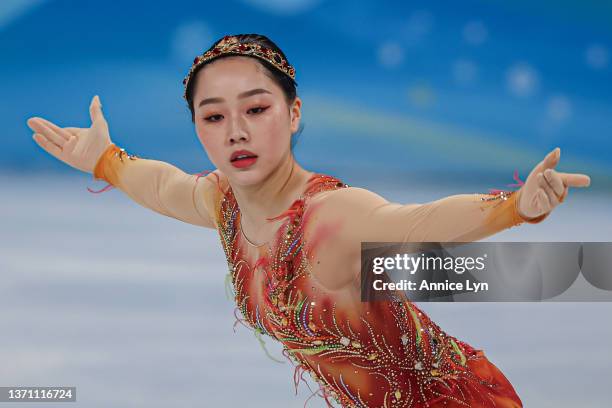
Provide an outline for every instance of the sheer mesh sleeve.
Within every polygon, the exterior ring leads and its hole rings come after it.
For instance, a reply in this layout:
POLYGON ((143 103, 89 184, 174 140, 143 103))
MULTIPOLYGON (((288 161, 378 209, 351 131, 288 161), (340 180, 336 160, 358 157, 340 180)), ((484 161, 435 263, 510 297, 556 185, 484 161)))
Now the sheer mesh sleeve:
POLYGON ((533 224, 539 223, 549 216, 549 212, 533 219, 522 218, 518 211, 517 204, 521 190, 496 194, 465 194, 453 195, 427 203, 401 204, 389 202, 378 194, 362 188, 349 187, 331 191, 323 192, 313 197, 307 210, 312 221, 305 230, 306 240, 311 243, 309 249, 316 260, 313 266, 313 271, 320 279, 324 279, 328 287, 338 288, 358 277, 360 269, 359 261, 362 242, 474 242, 525 222, 533 224), (356 259, 355 264, 350 268, 343 267, 342 263, 346 259, 356 259), (330 270, 336 271, 330 274, 330 270))
POLYGON ((334 224, 349 242, 470 242, 482 239, 508 228, 519 225, 525 222, 534 224, 540 222, 547 217, 548 213, 533 219, 526 219, 519 214, 517 205, 521 190, 491 194, 460 194, 450 196, 424 204, 404 204, 392 203, 375 193, 362 188, 351 187, 324 193, 314 199, 319 201, 319 218, 326 220, 328 225, 334 224))
POLYGON ((101 156, 96 165, 93 174, 94 178, 106 181, 113 186, 121 190, 133 200, 141 205, 159 213, 192 224, 215 229, 213 197, 216 187, 215 176, 214 172, 205 177, 188 174, 176 167, 166 162, 145 159, 128 154, 112 143, 101 156))

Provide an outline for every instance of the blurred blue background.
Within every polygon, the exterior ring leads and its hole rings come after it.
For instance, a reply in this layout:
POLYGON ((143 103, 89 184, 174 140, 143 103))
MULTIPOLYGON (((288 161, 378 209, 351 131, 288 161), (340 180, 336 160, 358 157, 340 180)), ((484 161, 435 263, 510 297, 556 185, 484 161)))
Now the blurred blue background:
POLYGON ((463 180, 446 172, 451 169, 481 176, 495 172, 496 183, 512 183, 512 171, 518 169, 522 178, 549 151, 559 145, 562 150, 562 169, 590 174, 594 190, 610 184, 612 165, 612 72, 610 68, 610 45, 612 38, 612 2, 493 1, 380 3, 375 1, 261 0, 210 2, 156 2, 24 1, 8 0, 0 8, 0 47, 3 61, 0 68, 1 116, 8 142, 0 152, 0 168, 37 171, 73 171, 36 148, 24 121, 31 116, 42 116, 63 125, 88 126, 88 104, 93 94, 100 94, 114 140, 142 156, 170 161, 192 173, 212 167, 196 138, 182 95, 182 81, 195 56, 206 50, 216 38, 229 33, 257 32, 268 35, 284 50, 297 70, 298 91, 304 102, 304 130, 295 154, 308 167, 358 181, 361 174, 377 179, 424 172, 441 179, 463 180))
MULTIPOLYGON (((95 93, 100 95, 114 142, 136 155, 168 161, 192 174, 212 167, 196 137, 182 94, 182 80, 194 59, 222 35, 254 32, 270 36, 285 52, 296 69, 305 127, 294 153, 305 169, 333 174, 352 185, 368 187, 397 202, 424 202, 452 194, 506 187, 516 169, 522 179, 554 146, 562 149, 559 171, 586 173, 592 178, 588 190, 571 190, 569 200, 541 225, 526 225, 495 235, 494 240, 609 241, 612 234, 611 208, 612 172, 612 2, 499 0, 383 2, 306 0, 150 1, 103 2, 55 0, 1 0, 0 5, 0 120, 4 144, 0 152, 1 213, 0 248, 0 316, 3 322, 0 385, 77 385, 79 402, 69 406, 202 406, 299 407, 310 394, 302 384, 299 397, 293 397, 290 367, 267 360, 247 330, 231 331, 233 306, 223 297, 224 257, 215 233, 151 214, 116 191, 94 196, 85 187, 103 187, 48 155, 33 142, 26 118, 39 115, 63 126, 89 126, 88 104, 95 93)), ((602 407, 611 398, 610 303, 513 304, 428 304, 423 307, 446 331, 484 350, 513 383, 526 406, 602 407)), ((310 407, 324 406, 313 398, 310 407)))

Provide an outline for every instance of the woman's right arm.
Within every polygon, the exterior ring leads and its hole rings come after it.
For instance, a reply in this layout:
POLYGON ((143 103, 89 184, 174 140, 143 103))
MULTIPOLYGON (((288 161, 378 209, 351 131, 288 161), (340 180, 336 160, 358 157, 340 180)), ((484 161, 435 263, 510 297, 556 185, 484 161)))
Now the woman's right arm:
POLYGON ((188 174, 168 163, 161 161, 145 159, 127 154, 112 143, 101 156, 94 168, 93 176, 97 179, 104 180, 122 191, 137 203, 161 214, 192 224, 215 229, 214 214, 214 197, 216 193, 218 170, 204 177, 188 174))
POLYGON ((107 123, 103 115, 99 98, 97 96, 92 99, 89 110, 92 124, 90 128, 60 127, 47 120, 38 117, 30 118, 27 123, 35 133, 33 137, 40 147, 59 160, 77 169, 92 174, 95 178, 104 180, 121 190, 138 203, 159 213, 193 224, 215 229, 214 202, 217 192, 218 170, 205 177, 187 174, 176 167, 164 162, 139 158, 128 155, 111 141, 107 123))

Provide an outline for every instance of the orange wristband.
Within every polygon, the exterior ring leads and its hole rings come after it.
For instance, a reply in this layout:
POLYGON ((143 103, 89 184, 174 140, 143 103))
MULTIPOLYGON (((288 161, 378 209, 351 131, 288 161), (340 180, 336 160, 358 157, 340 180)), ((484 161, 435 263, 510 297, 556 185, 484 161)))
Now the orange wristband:
POLYGON ((94 168, 93 175, 95 179, 100 180, 104 180, 112 184, 111 181, 107 177, 107 172, 108 162, 111 157, 116 154, 120 151, 119 147, 112 143, 105 149, 105 150, 100 157, 97 162, 94 168))

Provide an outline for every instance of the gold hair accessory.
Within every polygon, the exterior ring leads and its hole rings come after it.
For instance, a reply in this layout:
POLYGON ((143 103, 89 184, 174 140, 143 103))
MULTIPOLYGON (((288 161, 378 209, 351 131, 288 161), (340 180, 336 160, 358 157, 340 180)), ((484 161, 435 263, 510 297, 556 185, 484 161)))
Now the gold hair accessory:
POLYGON ((184 90, 183 98, 187 100, 187 90, 190 79, 195 70, 202 64, 222 55, 241 55, 252 56, 268 62, 295 81, 295 69, 277 52, 254 42, 240 43, 236 36, 225 36, 214 48, 195 58, 192 66, 188 74, 183 80, 184 90))

